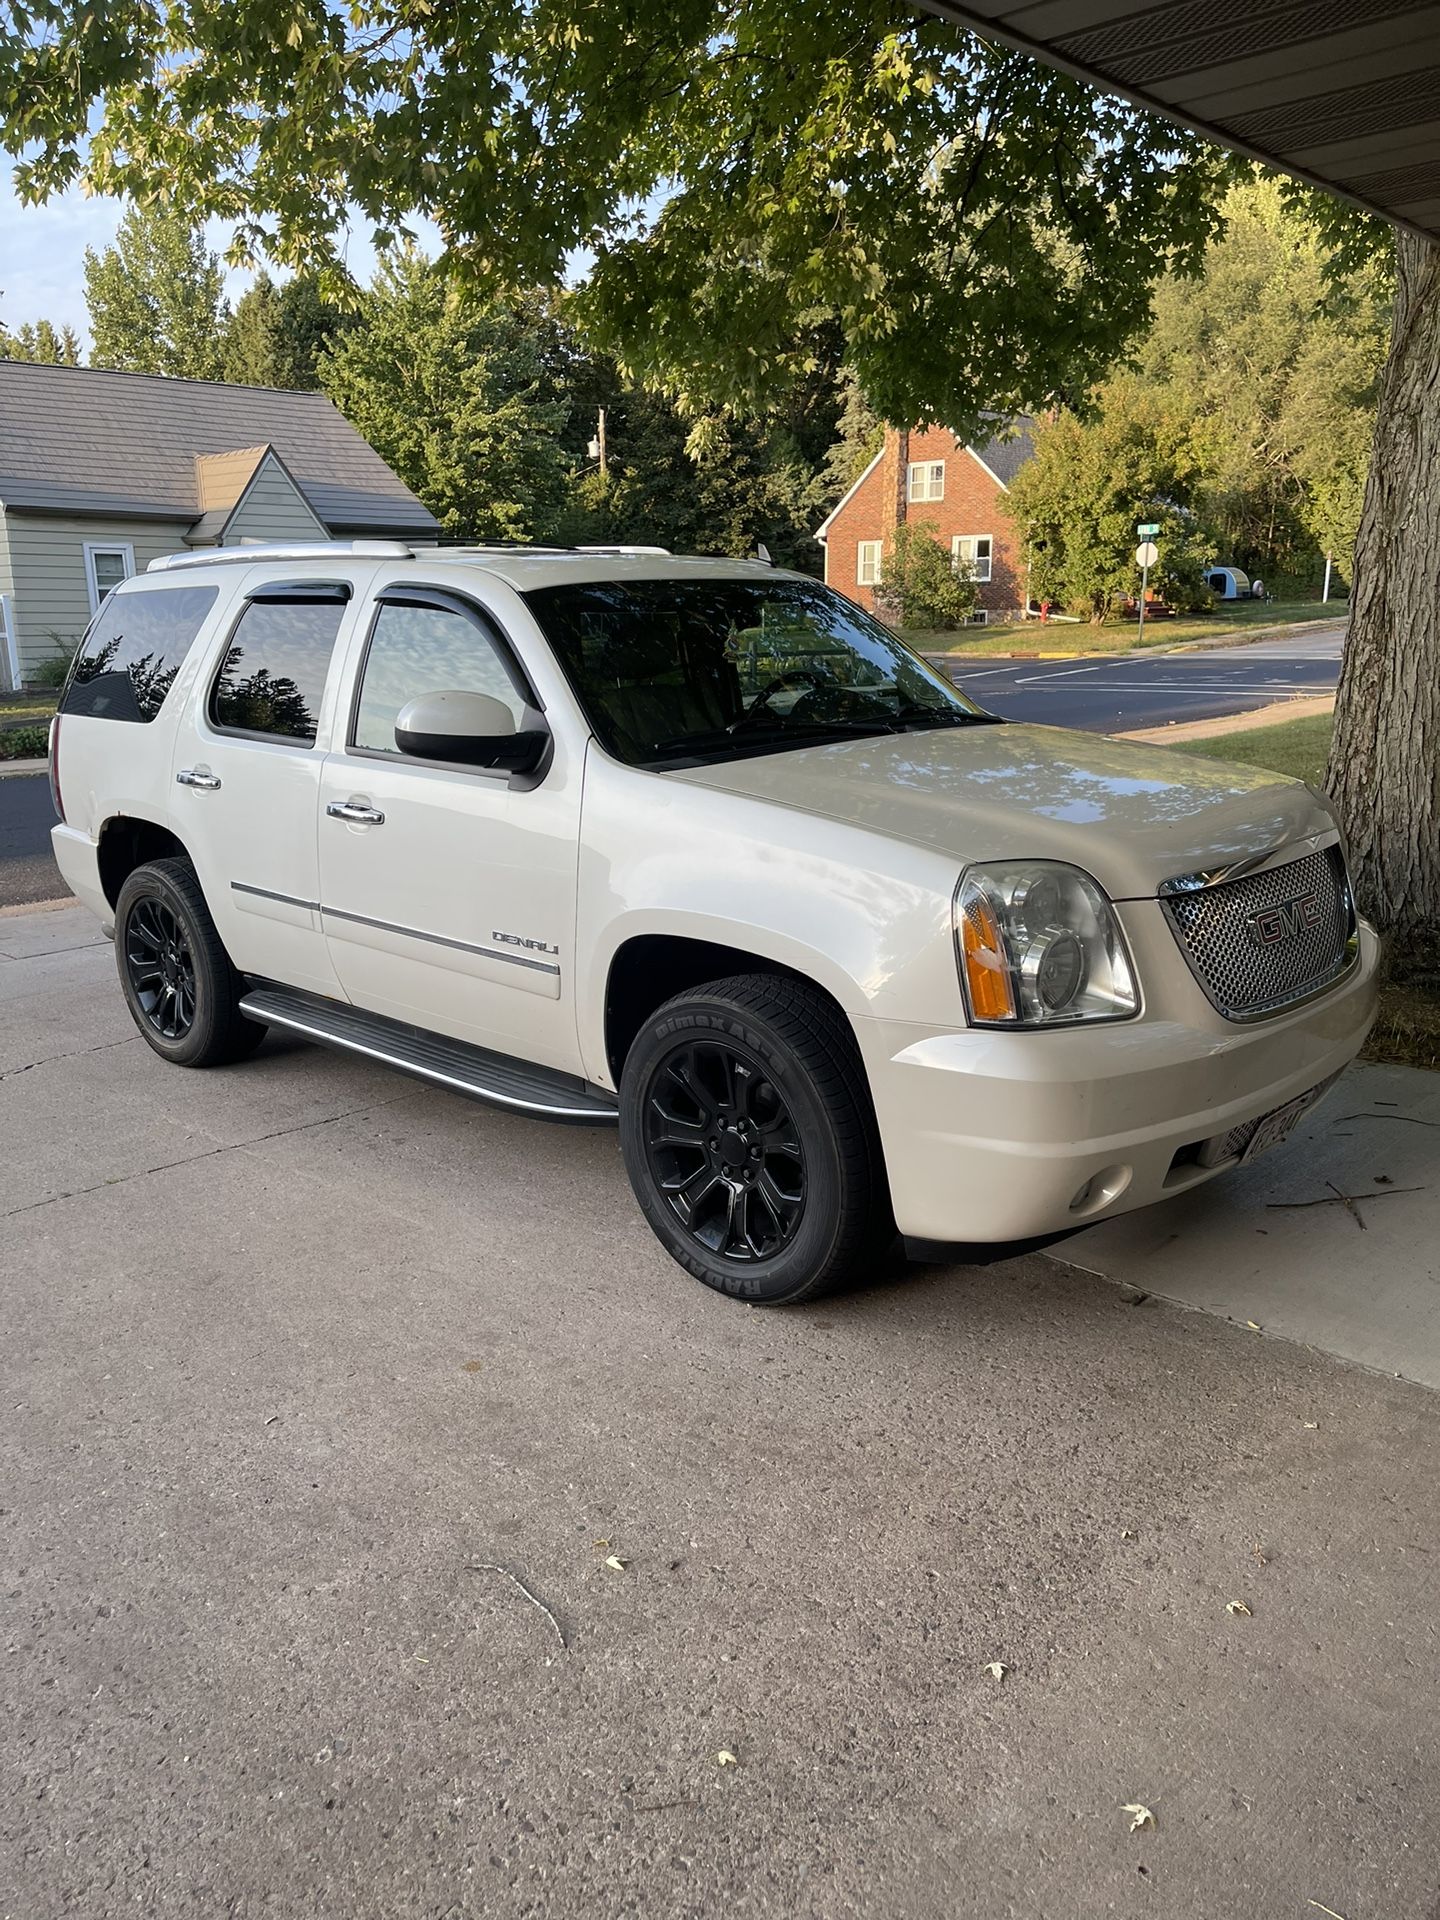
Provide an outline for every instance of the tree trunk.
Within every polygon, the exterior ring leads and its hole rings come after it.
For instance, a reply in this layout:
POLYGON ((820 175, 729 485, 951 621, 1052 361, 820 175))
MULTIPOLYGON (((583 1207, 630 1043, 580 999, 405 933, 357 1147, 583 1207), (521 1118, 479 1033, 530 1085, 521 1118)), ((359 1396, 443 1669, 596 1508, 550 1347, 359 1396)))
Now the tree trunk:
POLYGON ((1358 906, 1400 949, 1433 950, 1440 939, 1440 247, 1401 231, 1396 237, 1396 299, 1390 348, 1381 380, 1372 457, 1355 554, 1349 630, 1342 668, 1328 783, 1347 835, 1358 906))

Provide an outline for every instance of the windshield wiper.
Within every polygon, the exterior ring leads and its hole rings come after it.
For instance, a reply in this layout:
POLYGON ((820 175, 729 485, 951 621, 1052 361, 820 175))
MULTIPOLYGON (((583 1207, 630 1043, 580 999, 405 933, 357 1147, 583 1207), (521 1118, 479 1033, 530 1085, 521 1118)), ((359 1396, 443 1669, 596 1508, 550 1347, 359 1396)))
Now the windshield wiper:
POLYGON ((984 712, 952 708, 933 708, 912 702, 901 706, 897 713, 897 721, 904 726, 942 727, 994 723, 1001 717, 984 712))
POLYGON ((845 720, 805 722, 779 721, 771 725, 739 723, 732 729, 716 729, 671 737, 652 746, 647 757, 654 759, 674 755, 703 754, 726 749, 746 749, 749 745, 784 743, 791 740, 813 744, 817 739, 881 735, 897 731, 896 722, 886 716, 870 720, 845 720))

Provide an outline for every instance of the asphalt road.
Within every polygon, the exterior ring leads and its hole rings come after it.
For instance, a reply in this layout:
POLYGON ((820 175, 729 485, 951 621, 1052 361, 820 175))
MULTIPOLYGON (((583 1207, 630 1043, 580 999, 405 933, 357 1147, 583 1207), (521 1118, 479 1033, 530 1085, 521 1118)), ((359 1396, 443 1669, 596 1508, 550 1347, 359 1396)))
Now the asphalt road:
POLYGON ((919 1268, 788 1314, 753 1311, 705 1291, 664 1258, 630 1201, 612 1134, 542 1127, 305 1047, 270 1041, 248 1065, 205 1074, 165 1068, 133 1033, 95 925, 75 910, 0 919, 0 1194, 6 1279, 0 1294, 0 1914, 26 1920, 263 1920, 714 1920, 1039 1920, 1430 1916, 1440 1881, 1435 1585, 1440 1426, 1428 1391, 1123 1290, 1038 1256, 981 1269, 919 1268))
POLYGON ((69 892, 52 858, 49 835, 56 821, 47 775, 0 775, 0 906, 65 898, 69 892))
POLYGON ((1337 683, 1343 632, 1339 627, 1287 640, 1192 653, 1128 655, 1066 660, 947 663, 954 680, 981 704, 1007 718, 1103 732, 1132 731, 1247 711, 1296 696, 1331 693, 1337 683))

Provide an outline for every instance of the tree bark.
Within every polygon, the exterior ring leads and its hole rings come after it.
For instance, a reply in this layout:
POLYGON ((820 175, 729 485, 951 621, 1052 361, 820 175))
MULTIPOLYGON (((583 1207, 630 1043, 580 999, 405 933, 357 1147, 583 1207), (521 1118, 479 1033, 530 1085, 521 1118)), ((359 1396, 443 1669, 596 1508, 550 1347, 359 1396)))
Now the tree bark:
POLYGON ((1396 235, 1396 299, 1390 348, 1381 380, 1373 449, 1356 547, 1348 638, 1342 666, 1328 784, 1347 836, 1358 906, 1392 941, 1397 953, 1434 951, 1440 939, 1440 247, 1402 231, 1396 235))

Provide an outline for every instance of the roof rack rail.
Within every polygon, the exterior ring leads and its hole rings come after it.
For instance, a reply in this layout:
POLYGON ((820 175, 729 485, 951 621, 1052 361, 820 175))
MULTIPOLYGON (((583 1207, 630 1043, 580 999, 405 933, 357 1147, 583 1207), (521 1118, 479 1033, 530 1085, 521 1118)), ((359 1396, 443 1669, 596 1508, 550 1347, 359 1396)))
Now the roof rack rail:
POLYGON ((637 556, 661 556, 670 557, 672 550, 656 545, 623 544, 606 543, 602 544, 577 545, 571 551, 600 555, 637 556))
POLYGON ((414 557, 412 547, 402 542, 377 539, 342 540, 246 545, 197 550, 160 556, 149 562, 146 572, 159 572, 216 564, 247 564, 253 561, 287 561, 343 556, 355 558, 397 559, 414 557))

